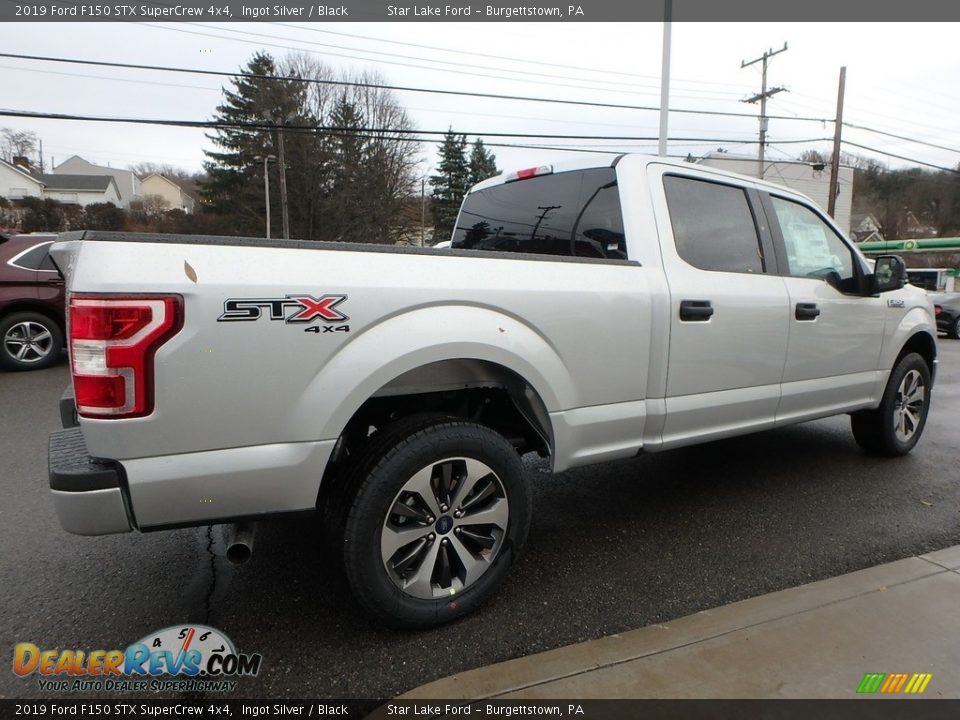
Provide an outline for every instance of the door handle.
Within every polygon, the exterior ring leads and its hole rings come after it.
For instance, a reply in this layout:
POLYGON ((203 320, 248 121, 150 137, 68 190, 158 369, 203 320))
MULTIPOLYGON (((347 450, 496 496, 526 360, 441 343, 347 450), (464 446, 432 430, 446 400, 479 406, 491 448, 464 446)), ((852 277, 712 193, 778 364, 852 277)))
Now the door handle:
POLYGON ((679 316, 681 321, 696 321, 703 322, 709 320, 713 314, 714 310, 709 300, 681 300, 680 305, 679 316))
POLYGON ((795 310, 795 318, 799 321, 808 321, 815 320, 820 315, 821 311, 815 303, 797 303, 795 310))

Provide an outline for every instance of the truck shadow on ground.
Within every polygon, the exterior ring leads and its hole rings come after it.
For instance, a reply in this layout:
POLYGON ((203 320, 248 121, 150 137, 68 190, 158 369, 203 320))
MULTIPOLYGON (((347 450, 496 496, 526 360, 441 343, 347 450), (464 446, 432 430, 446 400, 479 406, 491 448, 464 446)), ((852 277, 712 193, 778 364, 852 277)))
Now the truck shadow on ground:
MULTIPOLYGON (((845 417, 552 475, 543 460, 526 461, 534 496, 534 518, 527 549, 497 596, 480 611, 452 625, 417 633, 392 632, 374 624, 357 608, 338 562, 325 551, 319 519, 301 519, 260 524, 253 559, 241 568, 229 568, 221 556, 213 564, 224 572, 208 595, 207 623, 244 636, 244 646, 340 649, 336 670, 314 670, 320 694, 388 694, 410 689, 409 676, 422 682, 482 664, 670 619, 737 600, 897 558, 897 548, 912 546, 908 512, 889 521, 890 492, 900 493, 917 460, 911 457, 887 460, 865 456, 853 442, 845 417), (432 652, 451 659, 439 665, 428 660, 432 652)), ((256 682, 247 685, 254 694, 270 689, 256 682)))

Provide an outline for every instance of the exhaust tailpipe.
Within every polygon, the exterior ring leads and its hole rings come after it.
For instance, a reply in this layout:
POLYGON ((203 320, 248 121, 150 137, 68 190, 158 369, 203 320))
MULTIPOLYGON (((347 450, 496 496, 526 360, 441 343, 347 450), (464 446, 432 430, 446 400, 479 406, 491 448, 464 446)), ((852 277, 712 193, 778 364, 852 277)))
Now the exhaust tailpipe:
POLYGON ((255 527, 253 523, 243 522, 225 526, 226 557, 232 564, 239 565, 249 561, 253 553, 255 527))

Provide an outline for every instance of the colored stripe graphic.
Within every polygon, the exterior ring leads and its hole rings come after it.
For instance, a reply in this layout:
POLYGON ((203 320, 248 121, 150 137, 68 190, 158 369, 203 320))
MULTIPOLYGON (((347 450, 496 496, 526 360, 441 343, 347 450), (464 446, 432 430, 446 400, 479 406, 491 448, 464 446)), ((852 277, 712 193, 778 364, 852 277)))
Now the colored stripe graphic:
POLYGON ((899 673, 892 673, 887 676, 885 681, 878 692, 883 693, 887 693, 891 691, 891 689, 896 683, 899 678, 899 673))
POLYGON ((866 673, 856 690, 857 693, 866 694, 880 693, 885 694, 922 694, 933 677, 933 673, 866 673))
POLYGON ((886 675, 883 673, 867 673, 864 677, 857 689, 857 693, 869 693, 871 694, 877 692, 886 675))
POLYGON ((912 689, 909 688, 905 691, 913 694, 919 694, 924 692, 932 677, 932 673, 920 673, 918 674, 914 674, 914 679, 912 679, 910 684, 913 685, 912 689))

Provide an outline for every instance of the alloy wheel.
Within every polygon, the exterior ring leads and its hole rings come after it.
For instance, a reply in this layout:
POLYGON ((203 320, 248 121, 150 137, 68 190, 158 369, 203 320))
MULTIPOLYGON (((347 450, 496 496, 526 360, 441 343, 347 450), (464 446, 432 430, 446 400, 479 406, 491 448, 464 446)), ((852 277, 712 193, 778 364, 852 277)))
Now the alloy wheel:
POLYGON ((25 320, 11 326, 4 335, 3 344, 5 352, 13 359, 20 363, 29 364, 37 363, 45 359, 49 354, 54 343, 54 337, 50 330, 39 323, 25 320))
POLYGON ((919 428, 926 396, 923 378, 917 370, 911 370, 904 375, 898 388, 895 400, 893 419, 895 433, 898 440, 905 443, 910 440, 919 428))
POLYGON ((429 600, 456 595, 472 585, 488 570, 500 552, 509 522, 509 505, 502 481, 490 467, 474 458, 452 457, 430 464, 413 475, 403 486, 392 502, 381 530, 380 546, 383 565, 394 584, 409 596, 429 600))

